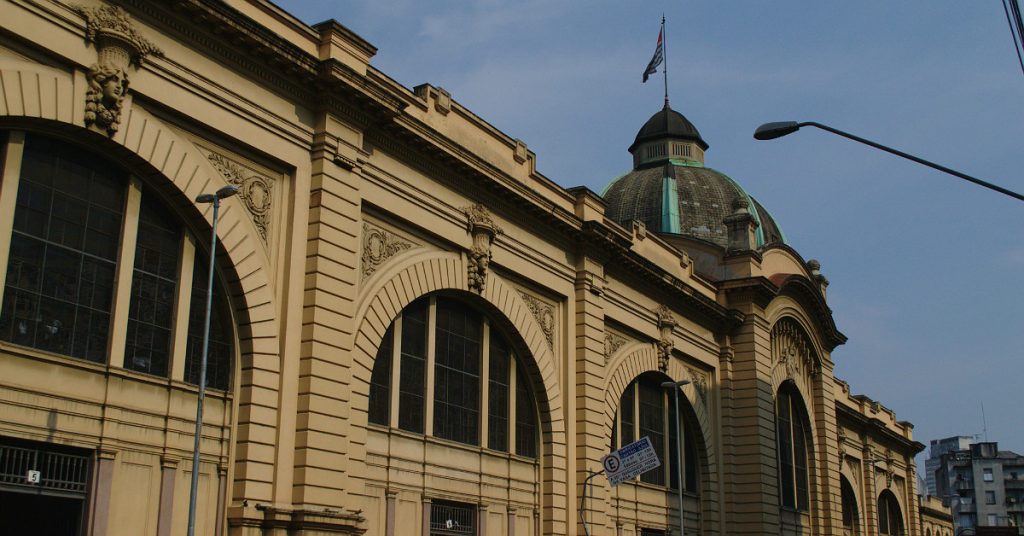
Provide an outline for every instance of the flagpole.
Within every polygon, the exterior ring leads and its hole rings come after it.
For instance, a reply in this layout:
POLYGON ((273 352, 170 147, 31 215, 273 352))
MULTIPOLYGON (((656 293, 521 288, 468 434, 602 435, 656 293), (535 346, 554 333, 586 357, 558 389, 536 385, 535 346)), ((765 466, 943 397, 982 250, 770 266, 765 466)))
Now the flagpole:
POLYGON ((667 80, 667 34, 665 31, 665 17, 663 13, 662 22, 663 55, 663 68, 664 90, 664 102, 666 109, 669 105, 669 102, 667 80))

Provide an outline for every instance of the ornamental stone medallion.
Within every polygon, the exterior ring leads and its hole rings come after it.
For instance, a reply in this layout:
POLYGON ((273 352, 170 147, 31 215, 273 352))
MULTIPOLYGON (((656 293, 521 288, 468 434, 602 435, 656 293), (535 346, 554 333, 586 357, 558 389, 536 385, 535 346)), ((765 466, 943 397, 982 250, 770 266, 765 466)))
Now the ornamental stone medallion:
POLYGON ((628 339, 623 336, 611 331, 606 330, 605 335, 605 363, 607 364, 611 357, 623 346, 628 342, 628 339))
POLYGON ((210 162, 229 184, 239 187, 239 195, 251 217, 263 242, 267 243, 271 228, 274 180, 269 177, 262 175, 235 162, 222 155, 208 151, 207 156, 210 162))
POLYGON ((129 84, 128 72, 131 66, 140 67, 147 55, 162 56, 163 52, 139 34, 129 19, 127 13, 123 8, 112 6, 93 7, 73 6, 74 11, 86 20, 85 39, 95 45, 97 52, 97 62, 91 66, 86 74, 88 84, 84 120, 86 127, 93 128, 112 137, 118 130, 124 98, 129 84))
POLYGON ((419 246, 418 245, 386 230, 364 222, 361 261, 361 272, 363 277, 367 278, 392 257, 402 252, 419 246))

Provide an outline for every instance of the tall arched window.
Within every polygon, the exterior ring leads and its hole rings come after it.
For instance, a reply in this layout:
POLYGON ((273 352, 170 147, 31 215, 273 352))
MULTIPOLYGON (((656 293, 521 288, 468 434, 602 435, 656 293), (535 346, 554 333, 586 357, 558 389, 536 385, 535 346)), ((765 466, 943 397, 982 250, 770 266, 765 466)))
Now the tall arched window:
POLYGON ((432 295, 418 299, 403 310, 388 329, 379 347, 371 375, 368 415, 370 423, 404 430, 533 458, 538 455, 539 433, 537 406, 522 359, 490 319, 465 303, 448 297, 432 295))
POLYGON ((851 535, 859 534, 859 514, 857 504, 856 496, 852 487, 848 480, 844 476, 840 476, 843 526, 844 530, 844 534, 851 535))
POLYGON ((879 534, 884 535, 899 536, 903 534, 903 521, 900 507, 898 501, 893 493, 889 490, 885 490, 879 495, 878 502, 878 516, 879 534))
MULTIPOLYGON (((205 310, 207 257, 196 249, 196 243, 152 188, 102 157, 72 144, 30 133, 7 132, 3 170, 20 170, 3 178, 3 190, 17 192, 0 312, 0 341, 93 362, 120 366, 134 371, 196 383, 205 310)), ((231 366, 233 331, 223 291, 215 284, 207 386, 228 390, 231 366)))
POLYGON ((792 381, 787 381, 779 389, 776 400, 776 430, 779 482, 780 503, 784 507, 805 511, 809 508, 808 475, 808 448, 810 427, 801 396, 792 381))
POLYGON ((677 465, 678 455, 678 424, 682 422, 684 437, 683 466, 685 492, 698 493, 700 478, 695 435, 698 428, 695 417, 685 397, 680 396, 680 408, 684 418, 678 418, 671 392, 661 387, 662 381, 669 381, 669 377, 656 373, 650 372, 641 375, 627 386, 622 394, 612 431, 612 450, 631 443, 643 437, 648 437, 657 452, 662 463, 660 467, 644 473, 639 477, 641 482, 657 485, 665 485, 667 473, 669 488, 679 489, 677 465))

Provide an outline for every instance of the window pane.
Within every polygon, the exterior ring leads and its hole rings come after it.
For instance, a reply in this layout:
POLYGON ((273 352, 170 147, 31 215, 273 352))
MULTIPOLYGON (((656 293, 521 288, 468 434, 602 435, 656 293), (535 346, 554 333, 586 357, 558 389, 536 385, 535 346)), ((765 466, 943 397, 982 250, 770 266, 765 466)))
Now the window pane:
POLYGON ((144 193, 140 209, 126 343, 125 368, 156 375, 167 376, 174 317, 174 305, 177 299, 178 267, 180 252, 181 233, 171 216, 148 191, 144 193))
POLYGON ((393 351, 393 323, 384 336, 375 359, 370 382, 368 417, 370 423, 385 425, 389 423, 390 384, 392 355, 393 351))
MULTIPOLYGON (((664 394, 657 382, 644 379, 639 382, 639 437, 649 437, 653 447, 660 457, 664 457, 665 449, 665 430, 664 421, 666 417, 664 401, 664 394)), ((665 485, 664 472, 666 466, 662 465, 639 476, 642 482, 658 485, 665 485)))
POLYGON ((490 334, 488 397, 488 449, 508 451, 509 380, 510 347, 493 329, 490 334))
POLYGON ((538 453, 538 436, 537 411, 529 379, 523 367, 519 367, 517 371, 516 394, 516 454, 518 455, 536 458, 538 453))
POLYGON ((470 444, 479 444, 479 419, 481 344, 482 327, 480 315, 460 304, 439 299, 437 303, 437 323, 435 352, 434 421, 434 436, 470 444))
POLYGON ((16 203, 3 310, 0 314, 0 337, 10 342, 98 362, 105 362, 116 261, 127 181, 126 176, 114 167, 75 147, 58 141, 29 135, 26 140, 21 179, 16 203), (97 240, 102 247, 89 247, 90 240, 97 240))
MULTIPOLYGON (((791 414, 793 418, 794 462, 795 483, 797 506, 798 510, 808 510, 809 504, 806 437, 807 432, 802 412, 795 406, 791 414)), ((800 400, 796 398, 791 398, 794 404, 798 404, 800 400)))
POLYGON ((623 446, 630 444, 636 440, 635 433, 634 419, 635 397, 634 392, 636 385, 631 383, 625 390, 620 401, 621 433, 622 437, 620 443, 623 446))
MULTIPOLYGON (((212 389, 228 390, 230 384, 233 359, 233 328, 225 292, 215 277, 211 306, 209 340, 206 373, 206 385, 212 389)), ((209 266, 209 261, 202 252, 197 251, 194 258, 189 315, 189 324, 187 338, 185 370, 185 381, 198 385, 203 346, 203 328, 205 323, 209 266)))
POLYGON ((779 462, 779 474, 780 496, 782 505, 786 507, 796 507, 794 492, 795 487, 792 458, 793 454, 790 397, 786 391, 780 390, 778 394, 776 407, 777 441, 777 446, 779 462))
POLYGON ((402 313, 401 352, 401 365, 399 385, 399 428, 421 434, 424 430, 425 365, 426 361, 427 333, 426 328, 429 301, 424 298, 408 306, 402 313))

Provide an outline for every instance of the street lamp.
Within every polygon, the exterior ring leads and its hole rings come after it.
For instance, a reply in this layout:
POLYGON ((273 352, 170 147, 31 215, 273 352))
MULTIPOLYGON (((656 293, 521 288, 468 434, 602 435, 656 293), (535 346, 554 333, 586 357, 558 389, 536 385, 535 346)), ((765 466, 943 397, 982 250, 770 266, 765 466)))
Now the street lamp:
POLYGON ((661 383, 661 387, 665 389, 671 389, 673 392, 677 433, 677 455, 676 466, 679 489, 678 488, 679 506, 679 524, 680 536, 684 535, 684 492, 685 485, 684 480, 683 465, 684 436, 683 432, 681 415, 679 407, 679 392, 681 387, 692 382, 689 380, 682 380, 678 381, 668 381, 661 383))
POLYGON ((761 124, 755 131, 754 138, 758 140, 770 140, 788 135, 805 126, 815 127, 913 161, 943 172, 1014 198, 1024 202, 1024 195, 1012 191, 954 170, 860 137, 816 122, 804 122, 787 121, 761 124))
POLYGON ((200 447, 207 366, 214 274, 214 263, 216 251, 218 214, 221 200, 236 195, 239 190, 237 186, 229 185, 221 188, 212 194, 202 194, 196 197, 196 203, 212 203, 213 207, 210 251, 209 258, 208 274, 202 349, 201 355, 193 457, 187 532, 188 536, 194 536, 195 530, 195 515, 199 469, 200 447))

